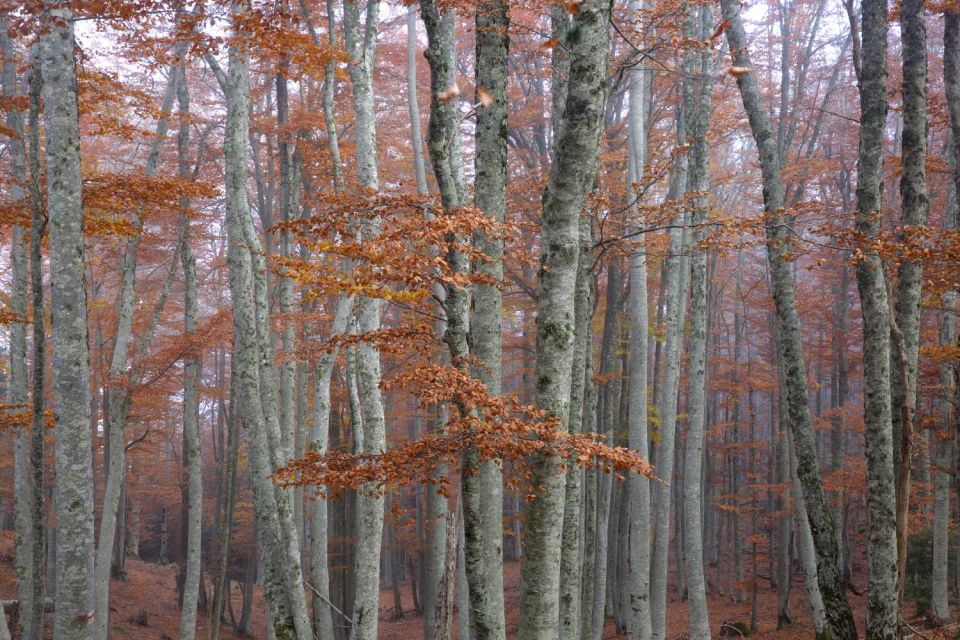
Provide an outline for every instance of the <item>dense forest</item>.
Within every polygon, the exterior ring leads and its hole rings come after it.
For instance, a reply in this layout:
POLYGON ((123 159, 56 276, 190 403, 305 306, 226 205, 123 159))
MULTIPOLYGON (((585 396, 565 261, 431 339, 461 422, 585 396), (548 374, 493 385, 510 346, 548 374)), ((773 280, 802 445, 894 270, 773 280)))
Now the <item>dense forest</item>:
POLYGON ((422 640, 707 640, 712 637, 837 640, 943 640, 960 631, 960 500, 960 326, 960 4, 951 0, 221 0, 0 0, 0 386, 0 640, 173 639, 422 640))

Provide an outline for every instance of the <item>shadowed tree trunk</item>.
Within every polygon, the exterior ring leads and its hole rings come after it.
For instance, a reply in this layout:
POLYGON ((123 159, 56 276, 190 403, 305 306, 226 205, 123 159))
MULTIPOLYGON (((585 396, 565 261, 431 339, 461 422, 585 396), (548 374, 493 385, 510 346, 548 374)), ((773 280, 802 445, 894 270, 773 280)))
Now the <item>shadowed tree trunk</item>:
POLYGON ((862 5, 862 51, 860 81, 861 122, 857 190, 856 229, 862 243, 856 269, 863 324, 864 412, 867 467, 867 492, 869 577, 867 603, 867 635, 873 640, 892 640, 898 637, 898 589, 896 499, 893 432, 890 395, 891 317, 884 267, 874 245, 881 228, 884 130, 888 108, 887 89, 887 26, 888 12, 886 0, 865 0, 862 5))

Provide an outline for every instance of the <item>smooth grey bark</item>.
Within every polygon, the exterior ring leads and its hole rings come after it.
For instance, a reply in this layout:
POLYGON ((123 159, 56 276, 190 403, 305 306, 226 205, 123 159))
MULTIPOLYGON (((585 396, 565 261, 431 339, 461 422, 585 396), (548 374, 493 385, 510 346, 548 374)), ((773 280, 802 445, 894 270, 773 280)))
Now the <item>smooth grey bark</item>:
MULTIPOLYGON (((371 196, 379 191, 373 82, 373 75, 380 6, 379 0, 367 0, 364 30, 360 33, 360 1, 345 0, 343 19, 345 42, 350 61, 348 68, 353 92, 356 135, 356 162, 361 186, 371 196)), ((377 636, 380 560, 384 515, 383 498, 362 493, 358 495, 357 540, 354 559, 354 574, 355 584, 351 640, 375 640, 377 636)), ((386 447, 385 422, 380 386, 380 355, 374 346, 363 341, 359 346, 356 359, 358 392, 363 422, 363 452, 373 454, 382 453, 386 447)), ((362 296, 358 303, 358 325, 361 333, 368 333, 380 329, 382 301, 362 296)), ((380 220, 374 217, 361 231, 364 238, 372 238, 379 234, 380 220)))
MULTIPOLYGON (((477 640, 505 640, 505 624, 503 576, 503 489, 500 468, 495 460, 477 460, 469 451, 462 467, 476 466, 474 473, 462 476, 462 494, 465 567, 469 586, 471 623, 477 640)), ((504 0, 484 0, 477 5, 475 23, 477 36, 475 82, 492 100, 488 106, 478 99, 475 139, 475 207, 498 222, 503 222, 506 206, 507 137, 507 76, 509 45, 509 3, 504 0)), ((472 315, 470 321, 470 351, 480 364, 471 374, 484 383, 489 394, 495 398, 502 392, 502 292, 499 286, 477 284, 472 291, 472 315)), ((474 267, 476 272, 499 282, 503 280, 503 240, 498 235, 490 236, 481 231, 475 234, 474 245, 486 255, 490 262, 478 261, 474 267)))
MULTIPOLYGON (((40 420, 32 418, 30 428, 22 424, 16 431, 14 443, 14 492, 15 564, 19 605, 21 637, 25 640, 38 640, 42 634, 44 581, 43 552, 44 537, 43 506, 43 460, 42 385, 40 391, 40 420), (38 438, 40 449, 35 448, 38 438)), ((41 265, 32 259, 33 237, 42 233, 42 227, 35 225, 31 232, 31 263, 28 267, 27 244, 27 229, 17 223, 13 228, 11 242, 11 275, 10 310, 19 317, 9 325, 10 386, 8 399, 12 413, 24 414, 30 409, 37 410, 36 401, 30 405, 29 380, 27 356, 28 282, 42 276, 39 272, 41 265)), ((23 110, 13 107, 7 111, 8 146, 13 182, 10 188, 11 200, 21 205, 33 200, 26 187, 29 183, 23 110)), ((17 61, 13 41, 9 38, 7 20, 0 17, 0 53, 3 57, 2 88, 5 97, 14 98, 21 93, 23 86, 18 87, 16 72, 17 61)), ((39 332, 43 340, 43 308, 41 291, 40 304, 33 309, 34 340, 39 332)), ((35 385, 32 393, 38 394, 35 385)))
MULTIPOLYGON (((310 551, 311 559, 311 574, 314 597, 313 602, 313 619, 315 631, 321 640, 331 640, 334 636, 334 626, 332 617, 328 552, 329 530, 328 501, 321 496, 314 500, 311 521, 310 551)), ((311 439, 312 450, 320 454, 327 453, 330 436, 330 388, 333 370, 339 350, 324 352, 315 369, 315 394, 314 417, 311 439)), ((353 306, 353 297, 341 294, 338 299, 330 337, 342 336, 348 332, 353 306)))
MULTIPOLYGON (((634 238, 634 247, 629 260, 630 290, 627 305, 631 328, 629 350, 628 415, 628 447, 643 459, 649 459, 648 390, 649 322, 646 249, 645 234, 641 233, 634 238)), ((629 602, 630 618, 627 628, 629 640, 649 640, 652 631, 650 619, 650 563, 651 523, 650 480, 641 474, 630 474, 628 489, 630 509, 629 584, 629 602)), ((643 178, 646 159, 646 82, 642 68, 636 67, 629 71, 628 157, 627 198, 632 205, 638 197, 637 187, 643 178)), ((633 206, 634 224, 639 230, 644 223, 639 210, 633 206)), ((631 13, 638 16, 642 3, 638 0, 631 0, 629 7, 631 13)))
MULTIPOLYGON (((587 0, 580 5, 572 24, 579 37, 572 42, 570 72, 563 130, 557 143, 543 202, 541 228, 541 264, 538 300, 536 361, 536 404, 559 421, 559 428, 565 430, 568 422, 574 340, 574 299, 579 250, 579 219, 581 206, 594 181, 597 170, 597 154, 604 113, 609 45, 608 21, 610 13, 610 0, 587 0)), ((564 484, 564 477, 557 456, 543 455, 533 462, 533 498, 527 509, 521 575, 521 609, 518 636, 521 640, 554 640, 558 634, 559 612, 558 601, 564 484)))
MULTIPOLYGON (((38 46, 31 47, 31 69, 28 82, 29 94, 28 122, 29 128, 29 187, 31 208, 30 273, 33 312, 32 377, 31 406, 32 410, 31 457, 32 461, 43 461, 45 456, 46 407, 45 384, 47 338, 45 328, 42 245, 48 222, 44 211, 41 191, 40 136, 39 124, 42 81, 38 58, 38 46)), ((33 593, 30 611, 21 606, 21 619, 31 619, 34 636, 24 635, 24 640, 39 640, 45 614, 45 586, 49 585, 53 562, 47 562, 47 548, 53 545, 47 531, 47 519, 44 507, 45 495, 45 464, 34 464, 32 485, 33 531, 33 593)))
POLYGON ((893 432, 890 391, 891 317, 884 267, 874 245, 881 228, 884 131, 888 107, 887 88, 887 24, 888 12, 886 0, 865 0, 862 4, 862 56, 859 88, 861 108, 857 189, 856 229, 863 243, 856 267, 856 276, 861 303, 863 340, 865 448, 867 460, 867 495, 869 576, 867 602, 867 636, 873 640, 891 640, 899 636, 896 498, 893 432))
MULTIPOLYGON (((665 637, 665 625, 671 494, 674 471, 678 392, 680 375, 683 319, 687 290, 683 254, 686 249, 685 214, 681 211, 676 216, 669 232, 668 253, 664 275, 665 307, 665 337, 663 355, 663 380, 657 400, 658 414, 660 418, 660 438, 656 453, 655 475, 663 481, 654 484, 652 494, 654 525, 651 564, 650 588, 651 638, 661 640, 665 637)), ((670 196, 675 198, 684 193, 687 176, 687 158, 684 152, 677 159, 672 180, 670 196)), ((686 126, 682 116, 677 118, 677 144, 682 147, 687 144, 686 126)))
MULTIPOLYGON (((581 583, 580 640, 588 640, 592 635, 594 592, 594 584, 596 569, 597 517, 597 475, 593 469, 583 471, 583 496, 582 505, 583 535, 581 555, 582 560, 581 583)), ((596 393, 593 378, 593 352, 591 347, 584 362, 584 412, 581 432, 593 434, 596 430, 596 393)))
MULTIPOLYGON (((430 66, 430 114, 428 132, 428 146, 432 169, 440 195, 439 216, 454 216, 465 200, 462 178, 456 97, 444 98, 457 86, 455 39, 456 12, 452 7, 441 10, 433 0, 423 0, 420 5, 429 45, 423 54, 430 66)), ((445 640, 449 635, 453 592, 450 543, 458 533, 450 529, 455 519, 447 500, 432 485, 428 490, 428 512, 432 525, 425 562, 425 579, 428 584, 437 583, 438 589, 429 586, 424 629, 426 640, 445 640)), ((462 370, 466 368, 469 354, 467 290, 449 285, 435 287, 442 311, 442 319, 438 323, 438 332, 446 345, 451 365, 462 370)), ((452 273, 466 273, 468 266, 463 252, 450 248, 443 257, 452 273)), ((442 431, 448 408, 438 407, 437 428, 442 431)), ((465 467, 462 475, 466 477, 475 472, 477 468, 465 467)), ((461 405, 454 408, 462 416, 468 410, 461 405)), ((454 236, 448 234, 448 240, 455 240, 454 236)), ((460 615, 470 617, 464 610, 460 615)), ((471 461, 464 459, 465 466, 471 461)))
POLYGON ((811 531, 817 551, 818 581, 832 632, 836 640, 854 640, 858 635, 846 594, 834 521, 827 504, 819 472, 815 437, 807 394, 802 340, 790 264, 786 259, 790 245, 783 208, 783 187, 776 143, 749 53, 739 5, 735 0, 721 0, 723 17, 729 25, 725 32, 735 66, 747 72, 738 74, 737 83, 758 151, 762 173, 767 253, 779 332, 778 349, 784 365, 788 414, 811 531))
POLYGON ((90 445, 89 360, 84 256, 77 87, 72 10, 69 1, 45 1, 39 38, 43 105, 46 136, 47 184, 47 207, 49 220, 54 393, 56 481, 54 495, 58 534, 56 567, 57 605, 55 613, 54 636, 57 640, 88 640, 93 637, 92 617, 95 589, 93 578, 94 539, 92 455, 90 445))
MULTIPOLYGON (((201 382, 201 360, 195 346, 191 345, 184 363, 183 420, 183 435, 186 454, 187 478, 189 506, 188 511, 186 558, 180 628, 180 640, 194 640, 196 635, 197 612, 201 573, 201 562, 203 487, 201 443, 199 420, 199 386, 201 382)), ((190 220, 186 212, 190 205, 189 199, 183 198, 180 202, 181 211, 179 247, 184 280, 184 334, 191 343, 196 335, 198 311, 196 260, 191 247, 190 220)), ((177 144, 178 152, 178 174, 181 179, 188 180, 190 176, 189 159, 189 97, 185 67, 179 67, 176 71, 180 76, 177 90, 179 123, 177 144)))
MULTIPOLYGON (((691 144, 688 185, 688 193, 693 196, 691 220, 693 236, 690 279, 691 299, 690 303, 689 352, 688 428, 684 465, 683 492, 684 545, 690 631, 690 640, 708 640, 711 635, 706 596, 706 585, 703 562, 702 504, 703 500, 702 473, 706 424, 706 394, 708 278, 706 249, 700 244, 705 240, 709 185, 709 149, 707 137, 712 107, 712 51, 708 48, 700 53, 698 68, 694 68, 694 77, 684 95, 686 125, 691 144)), ((694 15, 692 10, 687 20, 686 33, 699 40, 709 39, 714 15, 711 6, 704 4, 699 7, 699 15, 694 15)))

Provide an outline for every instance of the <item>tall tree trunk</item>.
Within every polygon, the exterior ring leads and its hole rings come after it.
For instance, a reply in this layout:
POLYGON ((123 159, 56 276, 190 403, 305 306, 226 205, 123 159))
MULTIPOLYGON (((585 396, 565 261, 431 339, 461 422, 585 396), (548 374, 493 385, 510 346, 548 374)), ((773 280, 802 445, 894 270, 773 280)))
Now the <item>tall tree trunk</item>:
MULTIPOLYGON (((121 284, 117 300, 117 324, 109 370, 110 379, 124 379, 125 385, 105 389, 105 430, 104 465, 105 483, 95 566, 96 603, 95 608, 94 633, 96 640, 106 640, 109 628, 110 577, 117 532, 118 517, 126 472, 126 452, 124 433, 131 402, 136 367, 128 363, 133 335, 133 324, 136 299, 137 256, 142 235, 142 221, 138 212, 134 216, 135 234, 127 242, 121 268, 121 284)), ((176 66, 171 66, 155 130, 155 137, 151 145, 144 169, 147 178, 156 177, 162 143, 166 137, 169 119, 180 75, 176 66)), ((149 349, 147 334, 140 336, 139 359, 149 349)), ((179 60, 185 51, 186 43, 178 43, 175 49, 175 58, 179 60)), ((170 273, 175 272, 175 258, 170 273)))
MULTIPOLYGON (((691 269, 688 420, 683 489, 684 541, 688 591, 688 608, 691 640, 709 640, 711 634, 706 599, 706 585, 703 562, 702 501, 702 478, 704 435, 706 428, 706 387, 708 278, 706 249, 700 244, 706 235, 705 226, 707 213, 709 184, 709 148, 707 138, 712 105, 712 51, 707 49, 700 53, 699 65, 684 101, 687 106, 685 113, 691 145, 688 192, 694 196, 691 223, 694 228, 691 269)), ((691 11, 686 28, 689 35, 700 40, 709 39, 713 18, 711 5, 704 4, 699 7, 699 16, 691 11)))
MULTIPOLYGON (((817 580, 816 553, 803 498, 802 489, 797 471, 796 456, 791 453, 791 478, 792 490, 796 505, 797 546, 804 574, 805 588, 816 640, 830 640, 824 607, 817 580)), ((792 451, 792 443, 787 447, 792 451)))
MULTIPOLYGON (((897 496, 898 592, 901 599, 905 580, 912 457, 913 417, 916 406, 916 383, 919 348, 923 263, 908 256, 898 267, 896 297, 893 303, 896 328, 890 335, 894 345, 890 374, 891 412, 894 462, 897 496)), ((925 0, 905 0, 900 12, 903 78, 903 126, 900 188, 902 197, 901 226, 898 235, 901 241, 910 242, 912 235, 926 225, 930 205, 926 177, 927 145, 927 40, 924 20, 925 0)))
MULTIPOLYGON (((231 364, 237 375, 237 394, 243 418, 249 433, 249 470, 265 578, 265 587, 272 620, 271 625, 278 639, 296 638, 306 640, 313 636, 303 590, 298 537, 294 527, 289 491, 274 488, 271 478, 274 472, 282 464, 283 454, 277 410, 269 332, 266 328, 266 300, 262 251, 254 229, 246 194, 246 144, 249 137, 248 105, 249 101, 248 52, 244 41, 248 34, 238 30, 237 39, 230 49, 228 74, 224 74, 212 56, 206 56, 227 98, 227 120, 224 145, 227 203, 228 259, 233 320, 234 352, 231 364)), ((248 9, 242 1, 232 7, 236 17, 248 9)))
MULTIPOLYGON (((580 210, 597 172, 599 140, 603 122, 609 42, 608 24, 610 5, 609 0, 585 0, 575 15, 571 29, 579 37, 571 39, 571 61, 564 125, 556 150, 543 203, 540 286, 538 304, 536 362, 536 400, 538 406, 559 420, 560 428, 566 429, 568 422, 574 340, 574 294, 579 251, 579 222, 580 210)), ((522 640, 554 640, 558 633, 558 601, 564 482, 559 459, 553 456, 541 456, 534 462, 533 483, 536 493, 527 510, 520 585, 522 603, 518 636, 522 640)))
MULTIPOLYGON (((957 227, 958 209, 960 205, 960 13, 952 9, 944 13, 944 67, 943 72, 946 100, 950 116, 951 132, 949 153, 953 172, 950 193, 953 197, 948 199, 947 227, 953 229, 957 227)), ((934 555, 932 602, 934 613, 940 621, 950 620, 948 563, 951 466, 955 463, 945 448, 936 447, 940 450, 935 474, 934 555)), ((943 403, 943 428, 946 432, 944 439, 953 441, 954 455, 960 454, 960 442, 956 441, 957 425, 957 410, 954 404, 958 388, 957 373, 954 367, 945 366, 941 374, 944 386, 945 399, 943 403)), ((940 342, 944 345, 955 345, 957 340, 956 317, 956 292, 951 291, 944 294, 942 300, 944 310, 940 328, 940 342)), ((941 447, 945 440, 940 439, 941 447)))
MULTIPOLYGON (((659 445, 656 452, 655 476, 669 481, 654 483, 653 488, 653 512, 655 520, 653 537, 650 584, 651 636, 654 640, 664 640, 665 626, 671 492, 674 469, 678 390, 680 376, 683 317, 687 290, 682 254, 686 248, 684 226, 685 216, 681 210, 677 215, 669 232, 668 258, 664 275, 665 300, 665 341, 663 353, 664 366, 663 381, 657 401, 660 429, 659 445)), ((678 157, 672 180, 670 198, 677 198, 684 193, 687 176, 687 164, 686 153, 678 157)), ((686 143, 686 127, 682 117, 677 120, 677 145, 683 147, 686 143)))
MULTIPOLYGON (((365 26, 361 36, 360 21, 360 0, 345 0, 343 20, 346 48, 351 60, 348 66, 353 90, 356 137, 356 161, 361 187, 371 194, 379 191, 373 82, 373 75, 380 6, 379 0, 366 0, 365 26)), ((377 634, 380 560, 384 515, 383 498, 362 493, 357 496, 358 512, 354 567, 355 588, 353 610, 353 626, 350 633, 351 640, 376 640, 377 634)), ((380 385, 381 374, 379 353, 373 345, 363 342, 359 345, 357 361, 358 389, 363 419, 363 452, 371 454, 381 454, 386 448, 384 413, 380 385)), ((376 331, 381 327, 381 301, 361 296, 358 305, 358 323, 361 334, 376 331)), ((371 239, 379 234, 380 220, 374 217, 361 231, 363 238, 371 239)))
MULTIPOLYGON (((628 447, 643 459, 649 459, 648 390, 649 318, 645 235, 641 233, 634 238, 635 246, 629 262, 630 289, 627 307, 632 332, 629 349, 628 425, 628 447)), ((630 618, 627 629, 630 640, 649 640, 651 634, 650 607, 650 481, 645 475, 630 474, 628 489, 630 509, 629 584, 629 600, 630 618)), ((644 73, 640 68, 634 68, 629 72, 628 159, 628 172, 627 199, 632 205, 638 197, 637 187, 643 179, 646 160, 646 85, 644 73)), ((630 12, 638 16, 642 3, 638 0, 631 0, 630 12)), ((639 230, 643 225, 640 210, 633 206, 633 214, 638 217, 634 224, 639 230)))
POLYGON ((888 107, 887 91, 887 24, 888 12, 886 0, 866 0, 862 6, 863 43, 860 80, 861 113, 857 195, 856 229, 863 243, 856 269, 863 324, 864 409, 867 474, 868 539, 869 577, 867 604, 867 635, 875 640, 891 640, 898 637, 898 586, 896 500, 893 433, 890 392, 891 316, 883 264, 874 246, 881 227, 881 206, 884 130, 888 107))
POLYGON ((56 571, 57 595, 54 634, 58 640, 90 640, 93 630, 91 616, 94 606, 93 560, 94 556, 93 487, 92 455, 90 445, 89 361, 82 210, 79 133, 72 11, 69 2, 50 0, 44 3, 45 10, 39 35, 43 102, 46 137, 47 183, 47 205, 50 229, 50 253, 55 423, 55 448, 56 470, 55 500, 58 535, 56 571))
POLYGON ((790 246, 783 210, 783 187, 776 143, 755 73, 751 63, 739 5, 735 0, 721 0, 723 15, 729 26, 725 32, 734 60, 734 66, 747 72, 738 74, 737 83, 759 153, 763 185, 767 253, 779 330, 778 348, 785 367, 786 399, 806 508, 817 553, 818 580, 833 635, 838 640, 856 640, 857 632, 845 590, 834 521, 826 502, 816 455, 815 437, 807 394, 803 350, 794 286, 787 256, 790 246))
MULTIPOLYGON (((496 460, 475 460, 474 452, 467 452, 463 467, 475 466, 475 472, 462 475, 462 493, 465 567, 469 589, 472 628, 477 640, 505 640, 505 626, 503 575, 503 490, 501 474, 496 460)), ((477 32, 475 82, 492 100, 487 107, 478 97, 477 120, 475 134, 475 207, 498 222, 503 222, 506 206, 507 132, 507 68, 509 44, 509 3, 504 0, 485 0, 478 4, 475 21, 477 32)), ((472 374, 483 382, 491 396, 498 396, 502 390, 502 293, 499 286, 477 285, 473 291, 473 310, 470 333, 470 350, 480 364, 472 374)), ((498 235, 490 236, 478 231, 473 242, 491 261, 476 263, 476 272, 499 281, 503 279, 503 241, 498 235)))
MULTIPOLYGON (((12 412, 24 415, 30 409, 36 410, 36 400, 40 400, 40 422, 34 418, 30 427, 20 425, 15 434, 14 459, 15 563, 20 616, 21 637, 27 640, 38 640, 42 634, 43 616, 43 505, 42 496, 43 462, 42 385, 37 399, 36 376, 34 380, 34 405, 29 405, 27 353, 28 268, 33 280, 40 276, 41 263, 32 259, 29 268, 27 260, 27 230, 19 224, 13 227, 11 245, 12 289, 10 296, 10 310, 19 317, 9 326, 10 342, 10 374, 9 401, 12 412), (39 456, 35 446, 38 434, 40 442, 39 456)), ((27 205, 29 195, 25 186, 29 184, 23 110, 11 107, 7 112, 8 145, 13 181, 10 192, 13 201, 19 205, 27 205)), ((8 26, 6 18, 0 18, 0 53, 3 57, 2 86, 4 97, 16 98, 24 87, 18 88, 14 45, 7 32, 8 26)), ((33 324, 35 341, 38 333, 43 341, 42 289, 38 307, 34 296, 33 324)), ((34 224, 30 237, 42 235, 42 226, 34 224)), ((42 377, 42 359, 39 371, 42 377)))
MULTIPOLYGON (((196 633, 197 606, 199 594, 201 566, 203 487, 201 445, 199 422, 199 386, 201 381, 200 358, 197 346, 191 343, 195 339, 198 315, 196 260, 191 248, 190 220, 186 212, 190 206, 189 199, 184 198, 180 200, 181 213, 179 246, 184 279, 184 333, 190 343, 188 355, 184 361, 183 432, 186 455, 188 497, 189 501, 183 595, 181 609, 180 640, 194 640, 196 633)), ((178 90, 178 112, 180 118, 178 136, 178 171, 181 179, 188 180, 190 175, 188 160, 189 148, 189 97, 185 66, 176 70, 180 75, 178 90)))

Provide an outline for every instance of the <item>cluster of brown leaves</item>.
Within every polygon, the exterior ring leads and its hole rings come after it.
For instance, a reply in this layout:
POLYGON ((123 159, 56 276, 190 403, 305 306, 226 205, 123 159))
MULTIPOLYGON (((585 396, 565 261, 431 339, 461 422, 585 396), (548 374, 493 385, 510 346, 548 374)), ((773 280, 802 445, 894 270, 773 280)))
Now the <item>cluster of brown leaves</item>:
MULTIPOLYGON (((385 383, 385 388, 403 388, 415 394, 423 408, 448 403, 461 409, 444 424, 443 430, 416 441, 404 442, 384 452, 311 452, 278 471, 275 479, 284 486, 323 486, 323 496, 332 497, 345 490, 362 489, 376 495, 383 495, 395 488, 417 482, 439 485, 441 492, 449 491, 446 467, 458 468, 468 450, 480 460, 510 461, 523 478, 531 479, 534 463, 549 456, 565 467, 595 467, 619 474, 631 472, 653 477, 652 466, 627 448, 608 446, 595 434, 570 434, 560 427, 558 420, 541 409, 520 403, 517 398, 492 397, 482 382, 460 368, 433 363, 425 363, 385 383)), ((539 487, 531 487, 531 497, 539 487)))

